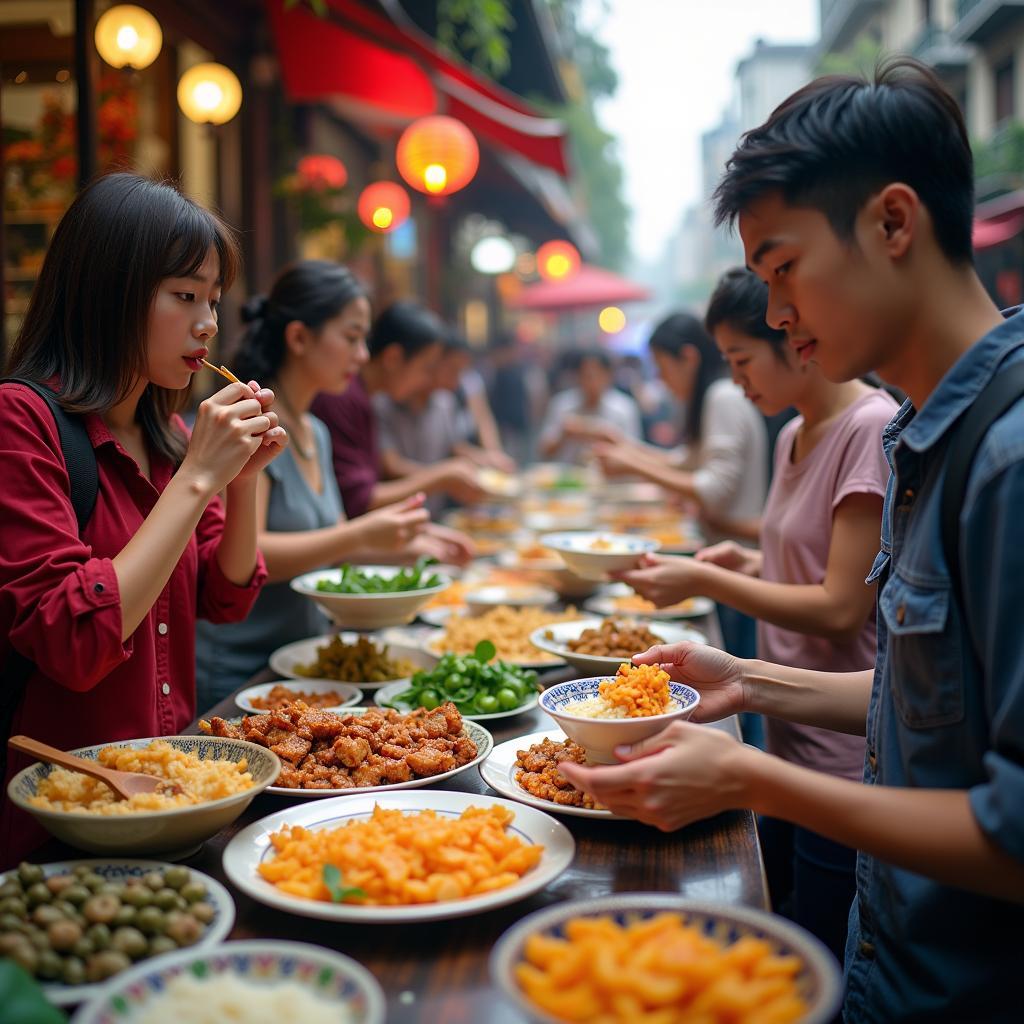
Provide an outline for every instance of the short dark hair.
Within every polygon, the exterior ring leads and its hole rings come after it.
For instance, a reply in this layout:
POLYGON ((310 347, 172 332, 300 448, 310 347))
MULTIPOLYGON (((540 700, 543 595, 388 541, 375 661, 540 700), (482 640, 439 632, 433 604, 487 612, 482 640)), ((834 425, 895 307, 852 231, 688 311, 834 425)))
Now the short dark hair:
POLYGON ((321 260, 306 260, 292 264, 279 273, 268 296, 253 296, 242 307, 242 319, 249 325, 236 356, 236 372, 247 380, 265 381, 276 377, 286 357, 285 329, 290 322, 299 321, 314 331, 339 314, 350 303, 359 298, 369 298, 367 289, 348 268, 333 262, 321 260))
POLYGON ((393 303, 380 314, 374 322, 367 340, 367 346, 372 359, 394 344, 399 345, 407 359, 434 344, 443 343, 446 336, 446 330, 443 323, 434 313, 417 303, 407 300, 400 300, 393 303))
POLYGON ((764 124, 747 132, 727 163, 726 171, 714 194, 716 224, 734 223, 739 214, 763 196, 778 191, 787 204, 821 211, 841 240, 851 240, 856 217, 868 198, 892 182, 902 182, 914 189, 930 214, 939 247, 953 264, 972 263, 973 163, 965 122, 957 103, 932 70, 908 57, 897 57, 879 64, 872 82, 856 76, 829 76, 816 79, 786 99, 764 124))
MULTIPOLYGON (((20 331, 11 351, 6 374, 44 383, 57 376, 61 404, 71 413, 103 412, 122 401, 145 368, 149 317, 155 294, 164 278, 188 276, 198 270, 212 248, 218 256, 221 285, 227 291, 241 262, 236 241, 230 229, 216 215, 182 193, 174 183, 154 181, 132 173, 114 173, 96 179, 78 194, 59 222, 48 249, 20 331)), ((155 450, 177 463, 185 455, 186 437, 173 426, 171 416, 187 404, 189 387, 178 392, 150 384, 140 398, 137 417, 155 450)))
POLYGON ((687 312, 677 312, 662 320, 654 329, 648 343, 650 349, 662 352, 676 359, 680 358, 686 346, 694 348, 700 356, 700 360, 692 396, 687 403, 682 439, 691 445, 702 440, 704 398, 710 385, 723 375, 725 365, 715 343, 697 317, 687 312))
POLYGON ((584 362, 593 362, 597 364, 609 373, 612 371, 612 361, 610 355, 605 349, 596 346, 585 348, 577 351, 575 362, 575 369, 578 373, 584 362))
POLYGON ((716 328, 724 324, 745 335, 769 343, 780 357, 786 344, 786 332, 771 327, 766 320, 768 305, 768 286, 754 273, 743 266, 727 270, 719 280, 711 296, 705 316, 705 325, 708 332, 713 334, 716 328))

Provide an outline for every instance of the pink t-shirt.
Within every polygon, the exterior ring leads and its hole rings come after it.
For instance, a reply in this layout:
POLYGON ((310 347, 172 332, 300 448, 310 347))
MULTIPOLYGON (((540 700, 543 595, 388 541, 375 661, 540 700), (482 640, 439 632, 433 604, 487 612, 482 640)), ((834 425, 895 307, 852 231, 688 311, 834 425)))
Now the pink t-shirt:
MULTIPOLYGON (((792 447, 803 417, 798 417, 783 426, 776 444, 774 473, 762 521, 763 579, 790 584, 821 584, 825 578, 835 509, 850 494, 884 495, 890 470, 882 452, 881 434, 899 406, 885 391, 877 390, 857 400, 840 415, 814 449, 797 464, 792 461, 792 447)), ((839 642, 758 621, 758 656, 769 662, 822 671, 851 672, 874 668, 876 643, 874 611, 853 641, 839 642)), ((859 781, 862 777, 865 739, 825 729, 765 718, 768 751, 796 764, 859 781)))

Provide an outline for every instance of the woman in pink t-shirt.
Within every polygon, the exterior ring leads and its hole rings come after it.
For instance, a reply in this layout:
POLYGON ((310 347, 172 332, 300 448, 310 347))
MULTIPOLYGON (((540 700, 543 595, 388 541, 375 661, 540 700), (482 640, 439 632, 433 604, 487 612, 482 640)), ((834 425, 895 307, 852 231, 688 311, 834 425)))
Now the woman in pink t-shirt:
MULTIPOLYGON (((723 275, 707 308, 707 325, 748 399, 768 416, 794 406, 799 415, 784 426, 776 443, 774 473, 761 525, 760 551, 725 542, 699 552, 695 559, 650 557, 644 566, 619 577, 660 606, 699 593, 758 618, 758 657, 767 661, 832 672, 852 672, 873 668, 875 657, 874 589, 864 582, 878 548, 883 498, 889 470, 881 448, 881 433, 898 406, 887 393, 858 381, 831 383, 810 359, 813 347, 806 342, 787 344, 786 335, 766 325, 767 288, 752 272, 738 268, 723 275)), ((821 937, 841 959, 845 941, 847 913, 855 890, 855 852, 790 824, 763 818, 761 831, 769 882, 775 904, 821 937)), ((863 772, 865 738, 767 718, 766 737, 769 751, 797 764, 859 781, 863 772)))

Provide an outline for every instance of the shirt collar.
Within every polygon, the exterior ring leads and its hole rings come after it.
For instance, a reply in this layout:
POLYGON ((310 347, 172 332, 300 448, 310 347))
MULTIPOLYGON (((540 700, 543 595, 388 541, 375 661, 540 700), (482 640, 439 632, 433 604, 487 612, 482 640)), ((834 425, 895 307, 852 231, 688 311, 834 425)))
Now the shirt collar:
POLYGON ((977 397, 994 376, 997 369, 1010 352, 1024 346, 1024 307, 1018 306, 1003 311, 1004 322, 990 331, 962 355, 947 372, 919 411, 915 415, 909 402, 905 403, 886 431, 895 428, 901 439, 911 450, 920 453, 932 448, 977 397))

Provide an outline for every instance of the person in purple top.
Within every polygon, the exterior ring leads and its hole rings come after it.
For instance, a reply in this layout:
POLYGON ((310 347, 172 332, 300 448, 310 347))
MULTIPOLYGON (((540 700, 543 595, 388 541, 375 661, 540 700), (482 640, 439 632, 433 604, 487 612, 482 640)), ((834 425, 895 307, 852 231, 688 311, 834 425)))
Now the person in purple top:
MULTIPOLYGON (((399 403, 431 387, 443 355, 444 325, 432 312, 413 302, 404 300, 393 303, 376 317, 366 341, 370 359, 342 394, 321 393, 314 401, 310 411, 326 424, 331 437, 333 465, 345 509, 353 517, 420 493, 446 493, 458 501, 475 502, 486 496, 479 483, 476 468, 466 459, 450 458, 394 480, 382 480, 377 421, 370 396, 381 391, 399 403)), ((426 533, 434 538, 443 561, 463 561, 472 553, 468 537, 432 523, 426 533)))

